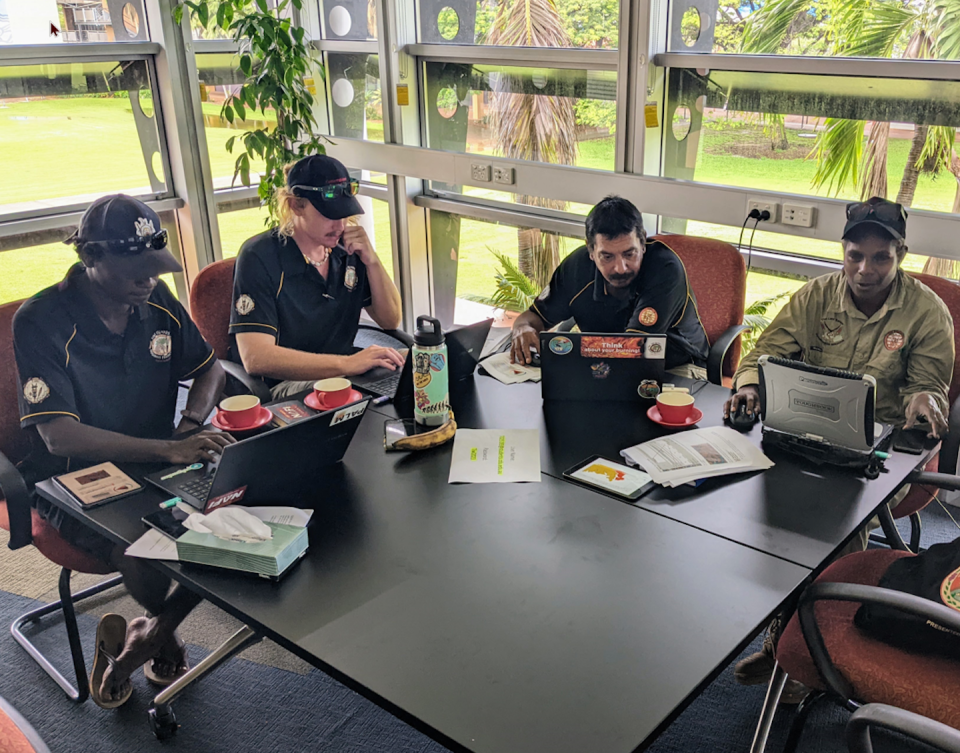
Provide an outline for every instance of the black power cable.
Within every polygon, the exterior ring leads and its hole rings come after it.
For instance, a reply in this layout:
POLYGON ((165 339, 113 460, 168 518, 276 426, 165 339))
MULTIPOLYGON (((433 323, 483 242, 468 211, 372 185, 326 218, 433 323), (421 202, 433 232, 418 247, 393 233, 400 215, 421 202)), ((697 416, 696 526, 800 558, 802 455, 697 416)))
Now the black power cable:
POLYGON ((750 212, 745 219, 741 229, 741 231, 738 243, 738 250, 742 251, 742 240, 746 225, 750 219, 755 219, 759 220, 760 215, 760 211, 754 207, 750 212))
POLYGON ((759 212, 752 230, 748 247, 748 251, 747 272, 749 273, 752 263, 752 251, 755 233, 760 221, 768 221, 771 216, 769 210, 764 210, 759 212))

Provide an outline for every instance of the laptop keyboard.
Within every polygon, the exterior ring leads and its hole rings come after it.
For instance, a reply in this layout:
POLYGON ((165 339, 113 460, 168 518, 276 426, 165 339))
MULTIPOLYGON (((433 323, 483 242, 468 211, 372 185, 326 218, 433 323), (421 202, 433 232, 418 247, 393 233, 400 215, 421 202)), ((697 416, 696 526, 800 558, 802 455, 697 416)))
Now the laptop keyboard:
POLYGON ((194 479, 177 485, 177 491, 184 493, 202 501, 206 501, 213 483, 213 477, 200 476, 194 479))
POLYGON ((361 385, 362 388, 372 393, 392 397, 396 393, 402 373, 398 371, 372 383, 361 385))

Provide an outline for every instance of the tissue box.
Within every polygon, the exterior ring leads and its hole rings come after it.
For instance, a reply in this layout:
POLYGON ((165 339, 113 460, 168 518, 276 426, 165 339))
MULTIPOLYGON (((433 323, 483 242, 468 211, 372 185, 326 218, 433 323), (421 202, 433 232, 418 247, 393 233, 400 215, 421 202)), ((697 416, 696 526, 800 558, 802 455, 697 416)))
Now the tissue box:
POLYGON ((271 578, 280 577, 308 548, 307 528, 269 522, 265 524, 273 531, 273 539, 264 542, 248 543, 221 539, 211 534, 189 530, 176 540, 178 559, 183 562, 189 562, 253 573, 271 578))

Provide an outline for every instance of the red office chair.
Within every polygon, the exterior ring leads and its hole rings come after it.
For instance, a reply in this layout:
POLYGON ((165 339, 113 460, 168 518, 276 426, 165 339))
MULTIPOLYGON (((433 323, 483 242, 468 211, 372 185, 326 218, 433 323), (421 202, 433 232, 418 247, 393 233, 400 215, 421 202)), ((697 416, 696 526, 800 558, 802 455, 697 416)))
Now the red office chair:
POLYGON ((699 314, 710 345, 707 366, 708 378, 711 383, 732 386, 732 378, 739 363, 741 348, 739 334, 750 328, 743 324, 746 289, 746 269, 742 255, 733 245, 713 239, 682 235, 658 235, 650 239, 660 241, 670 248, 681 258, 697 301, 699 314))
POLYGON ((60 600, 30 612, 18 618, 10 627, 13 637, 57 684, 75 701, 84 702, 89 694, 87 675, 74 608, 75 603, 122 583, 122 577, 111 578, 73 595, 70 590, 70 576, 72 571, 95 574, 113 573, 113 568, 70 545, 31 508, 28 490, 20 473, 14 465, 28 455, 31 433, 20 429, 17 395, 19 388, 13 351, 12 320, 22 301, 0 305, 0 527, 10 533, 9 549, 16 549, 32 544, 48 559, 62 568, 59 580, 60 600), (22 632, 23 625, 61 611, 64 617, 77 683, 74 687, 30 641, 22 632))
POLYGON ((876 549, 845 556, 830 565, 801 595, 798 610, 785 627, 775 650, 777 668, 771 680, 752 751, 756 753, 763 750, 780 694, 787 675, 814 690, 798 708, 784 749, 785 753, 793 753, 797 748, 806 718, 812 706, 825 696, 852 711, 867 703, 888 704, 923 716, 954 728, 960 728, 960 662, 939 656, 914 653, 892 646, 867 635, 854 625, 854 616, 861 603, 869 602, 891 606, 931 619, 948 628, 960 632, 960 614, 948 607, 914 595, 878 587, 879 580, 892 562, 912 553, 887 549, 876 549))
POLYGON ((4 699, 0 697, 0 752, 5 753, 50 753, 49 749, 29 722, 23 717, 4 699))

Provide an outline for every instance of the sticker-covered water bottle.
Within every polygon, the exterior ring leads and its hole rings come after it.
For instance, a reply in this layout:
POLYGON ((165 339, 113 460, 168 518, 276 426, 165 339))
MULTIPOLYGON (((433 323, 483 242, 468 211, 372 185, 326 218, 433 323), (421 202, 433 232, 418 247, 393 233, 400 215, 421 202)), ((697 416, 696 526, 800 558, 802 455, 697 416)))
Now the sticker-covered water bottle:
POLYGON ((413 357, 413 367, 415 420, 419 424, 427 426, 441 426, 449 417, 448 366, 447 348, 440 323, 437 319, 427 316, 418 316, 416 322, 417 326, 414 334, 413 357))

